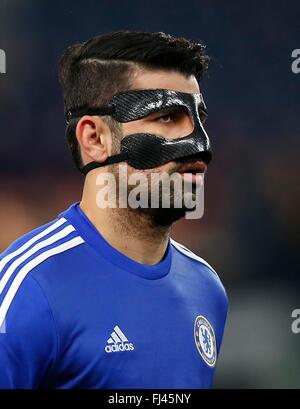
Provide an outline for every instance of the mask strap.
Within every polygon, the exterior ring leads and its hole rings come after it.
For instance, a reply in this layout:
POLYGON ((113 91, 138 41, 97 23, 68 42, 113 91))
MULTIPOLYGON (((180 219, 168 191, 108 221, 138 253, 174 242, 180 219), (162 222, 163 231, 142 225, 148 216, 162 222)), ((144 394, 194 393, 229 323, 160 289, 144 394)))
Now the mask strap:
POLYGON ((103 162, 98 162, 94 161, 87 164, 81 168, 81 173, 83 173, 85 175, 90 171, 97 168, 125 161, 128 159, 128 154, 126 153, 122 153, 120 154, 114 155, 109 157, 103 162))

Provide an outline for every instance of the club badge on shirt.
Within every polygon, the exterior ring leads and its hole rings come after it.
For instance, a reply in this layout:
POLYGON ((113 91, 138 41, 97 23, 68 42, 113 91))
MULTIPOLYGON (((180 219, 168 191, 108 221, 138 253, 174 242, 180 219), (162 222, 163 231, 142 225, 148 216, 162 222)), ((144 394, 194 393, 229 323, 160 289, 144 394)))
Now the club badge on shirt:
POLYGON ((214 367, 216 363, 217 354, 216 347, 216 340, 214 331, 212 326, 208 320, 203 316, 200 315, 196 317, 194 325, 194 337, 197 348, 199 353, 203 359, 209 367, 214 367))

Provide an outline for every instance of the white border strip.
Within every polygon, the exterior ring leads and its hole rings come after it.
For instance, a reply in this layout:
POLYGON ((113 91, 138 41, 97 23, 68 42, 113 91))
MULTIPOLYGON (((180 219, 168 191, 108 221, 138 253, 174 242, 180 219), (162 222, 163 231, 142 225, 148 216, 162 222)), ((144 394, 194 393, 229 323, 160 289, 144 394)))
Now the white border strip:
POLYGON ((184 246, 181 244, 172 239, 171 240, 171 244, 181 252, 187 256, 206 265, 208 267, 215 273, 218 278, 219 278, 218 275, 211 265, 209 264, 203 259, 192 252, 184 246))
POLYGON ((27 249, 34 243, 51 232, 59 227, 67 221, 65 218, 60 218, 59 220, 41 232, 35 236, 33 237, 19 248, 13 252, 4 257, 0 262, 0 274, 1 272, 5 266, 11 259, 20 254, 27 249))
POLYGON ((0 327, 1 327, 11 304, 21 284, 29 272, 44 261, 54 255, 56 255, 81 244, 84 243, 84 240, 78 236, 69 241, 62 244, 56 247, 49 249, 30 261, 26 265, 22 267, 14 279, 6 295, 0 308, 0 327))
POLYGON ((46 239, 38 243, 33 247, 18 258, 11 264, 3 276, 0 280, 0 294, 1 294, 7 283, 19 265, 35 253, 41 249, 56 242, 65 237, 71 233, 75 231, 75 228, 71 225, 69 225, 57 233, 46 239))

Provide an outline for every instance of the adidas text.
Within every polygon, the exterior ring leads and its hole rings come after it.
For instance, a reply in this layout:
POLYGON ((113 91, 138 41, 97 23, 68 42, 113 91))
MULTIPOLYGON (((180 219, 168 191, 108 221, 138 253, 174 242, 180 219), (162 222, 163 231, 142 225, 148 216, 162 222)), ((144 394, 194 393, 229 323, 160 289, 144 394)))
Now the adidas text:
POLYGON ((120 343, 118 344, 108 345, 105 347, 105 351, 108 353, 115 352, 126 351, 130 351, 134 350, 134 347, 132 343, 120 343))

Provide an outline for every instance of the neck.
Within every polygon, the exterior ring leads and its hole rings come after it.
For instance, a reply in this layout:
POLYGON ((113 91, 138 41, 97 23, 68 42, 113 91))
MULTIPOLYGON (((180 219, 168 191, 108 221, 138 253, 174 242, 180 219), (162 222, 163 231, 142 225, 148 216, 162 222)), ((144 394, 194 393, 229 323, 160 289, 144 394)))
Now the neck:
POLYGON ((166 251, 168 244, 170 232, 170 226, 156 226, 151 216, 128 208, 99 208, 96 203, 96 193, 88 187, 89 183, 86 182, 80 207, 95 227, 109 244, 123 254, 137 262, 150 265, 159 263, 162 259, 166 251))

